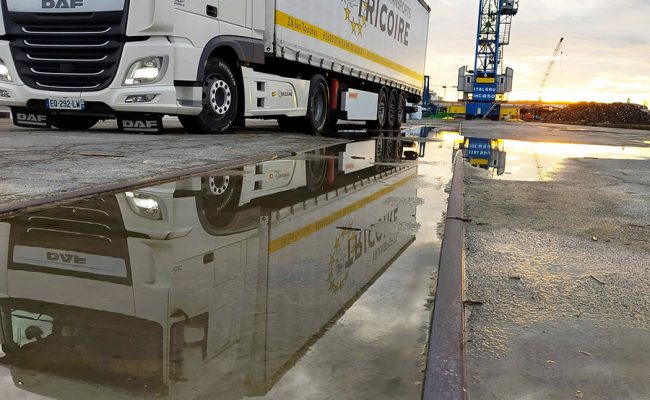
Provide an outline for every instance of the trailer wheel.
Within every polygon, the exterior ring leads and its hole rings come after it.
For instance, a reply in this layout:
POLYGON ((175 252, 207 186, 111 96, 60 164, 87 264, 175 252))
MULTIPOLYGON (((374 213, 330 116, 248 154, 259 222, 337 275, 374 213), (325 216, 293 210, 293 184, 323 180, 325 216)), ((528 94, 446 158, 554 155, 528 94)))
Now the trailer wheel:
POLYGON ((388 92, 386 88, 382 87, 379 93, 377 119, 373 121, 368 121, 366 126, 370 129, 375 130, 383 130, 387 123, 388 97, 388 92))
POLYGON ((406 119, 406 96, 404 92, 400 92, 398 98, 397 114, 397 118, 396 122, 394 126, 394 129, 401 129, 403 123, 406 119))
POLYGON ((62 130, 84 130, 92 128, 94 126, 99 122, 99 118, 85 116, 57 115, 52 117, 51 125, 55 127, 62 130))
POLYGON ((397 141, 393 139, 394 135, 389 134, 386 138, 385 141, 383 158, 383 162, 389 163, 393 163, 397 162, 397 141))
POLYGON ((323 131, 329 118, 329 91, 324 77, 319 74, 315 74, 311 79, 307 115, 307 133, 313 135, 318 135, 323 131))
POLYGON ((198 116, 180 116, 179 120, 188 132, 193 133, 202 133, 211 134, 222 133, 226 131, 232 126, 236 119, 238 111, 239 103, 240 88, 232 68, 229 64, 219 58, 212 58, 208 60, 205 69, 203 86, 202 105, 203 109, 198 116))
POLYGON ((387 120, 386 127, 390 129, 396 129, 397 122, 398 118, 398 94, 396 89, 392 89, 389 96, 388 103, 388 107, 387 120))
POLYGON ((377 164, 384 162, 384 153, 385 141, 384 134, 381 132, 375 140, 375 169, 379 172, 383 172, 386 168, 382 165, 377 164))
MULTIPOLYGON (((404 158, 404 142, 401 140, 397 140, 396 145, 396 162, 402 162, 404 158)), ((401 135, 399 132, 396 136, 399 139, 401 135)))
POLYGON ((325 154, 325 150, 320 150, 308 153, 310 155, 324 157, 321 159, 306 160, 306 173, 307 187, 310 192, 317 192, 323 189, 324 186, 327 179, 327 175, 328 161, 324 158, 325 154))

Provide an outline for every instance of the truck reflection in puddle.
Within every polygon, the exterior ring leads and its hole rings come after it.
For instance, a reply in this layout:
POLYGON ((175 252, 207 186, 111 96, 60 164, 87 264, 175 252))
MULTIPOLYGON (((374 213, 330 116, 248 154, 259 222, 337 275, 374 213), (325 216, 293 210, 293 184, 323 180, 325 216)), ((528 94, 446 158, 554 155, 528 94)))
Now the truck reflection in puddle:
POLYGON ((417 174, 417 166, 403 163, 403 143, 398 140, 378 140, 341 145, 287 159, 271 161, 203 177, 199 177, 17 216, 0 222, 0 254, 8 254, 0 260, 0 341, 4 355, 0 362, 9 368, 18 389, 58 399, 97 398, 138 398, 142 397, 235 399, 265 395, 323 333, 393 261, 414 239, 414 232, 374 232, 371 227, 376 221, 416 223, 416 205, 393 205, 384 201, 389 196, 417 197, 415 185, 407 185, 417 174))
POLYGON ((472 138, 466 137, 457 140, 454 147, 454 154, 460 149, 464 159, 472 166, 487 170, 499 176, 503 175, 506 171, 506 154, 504 140, 500 139, 472 138))

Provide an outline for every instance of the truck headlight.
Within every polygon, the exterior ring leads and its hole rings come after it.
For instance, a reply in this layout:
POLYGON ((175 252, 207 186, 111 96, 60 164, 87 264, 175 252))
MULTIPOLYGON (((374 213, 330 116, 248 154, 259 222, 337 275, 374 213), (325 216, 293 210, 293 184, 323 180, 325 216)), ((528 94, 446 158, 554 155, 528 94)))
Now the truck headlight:
POLYGON ((0 59, 0 81, 11 82, 12 82, 12 78, 9 72, 8 68, 2 59, 0 59))
POLYGON ((165 61, 165 57, 149 57, 137 61, 130 67, 123 84, 127 86, 149 84, 155 83, 161 79, 164 74, 165 61))
POLYGON ((125 194, 130 207, 134 213, 145 218, 159 221, 163 220, 163 210, 161 206, 161 202, 156 197, 151 195, 133 192, 126 192, 125 194))

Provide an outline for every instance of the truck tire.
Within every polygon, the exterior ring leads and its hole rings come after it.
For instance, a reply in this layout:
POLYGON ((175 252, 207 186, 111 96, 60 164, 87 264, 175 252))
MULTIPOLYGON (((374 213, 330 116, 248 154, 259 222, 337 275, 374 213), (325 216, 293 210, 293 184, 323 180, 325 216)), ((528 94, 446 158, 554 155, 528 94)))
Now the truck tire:
POLYGON ((99 121, 99 118, 84 116, 58 115, 52 117, 51 122, 52 126, 62 130, 84 130, 89 129, 96 125, 99 121))
POLYGON ((179 116, 180 122, 189 133, 199 133, 214 134, 223 133, 231 127, 236 119, 239 105, 240 87, 232 67, 222 59, 218 58, 210 58, 206 65, 204 75, 202 103, 203 108, 201 112, 198 116, 179 116))
POLYGON ((209 205, 212 211, 219 212, 238 207, 242 184, 242 176, 206 176, 202 178, 202 193, 207 205, 209 205))
POLYGON ((394 129, 401 129, 403 123, 405 122, 406 118, 406 104, 407 102, 405 93, 400 91, 399 94, 398 99, 397 116, 397 120, 395 126, 394 124, 394 129))
POLYGON ((216 228, 223 228, 230 225, 235 218, 238 210, 243 180, 242 176, 236 175, 234 176, 206 176, 202 178, 201 203, 203 207, 203 212, 206 218, 211 225, 216 228))
POLYGON ((388 100, 388 92, 386 88, 382 87, 379 93, 377 119, 373 121, 368 121, 366 126, 370 129, 375 130, 382 130, 386 125, 387 120, 388 100))
POLYGON ((396 89, 392 89, 389 96, 388 101, 388 107, 386 128, 391 129, 397 129, 396 127, 398 124, 397 119, 398 121, 398 93, 396 89))
POLYGON ((325 79, 321 74, 317 74, 311 77, 307 114, 307 133, 311 135, 318 135, 324 130, 329 119, 329 110, 330 106, 329 97, 329 90, 325 79))

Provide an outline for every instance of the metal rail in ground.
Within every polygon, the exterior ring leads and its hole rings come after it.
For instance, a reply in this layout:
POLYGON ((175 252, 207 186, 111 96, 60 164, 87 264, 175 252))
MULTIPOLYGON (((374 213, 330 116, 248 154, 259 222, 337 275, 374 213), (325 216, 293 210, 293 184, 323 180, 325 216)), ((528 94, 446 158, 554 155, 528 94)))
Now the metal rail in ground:
POLYGON ((459 151, 455 157, 454 170, 439 264, 439 271, 428 348, 427 366, 423 388, 423 400, 463 400, 467 398, 464 352, 464 306, 463 302, 464 284, 464 223, 463 212, 464 204, 463 200, 464 186, 463 158, 459 151))

